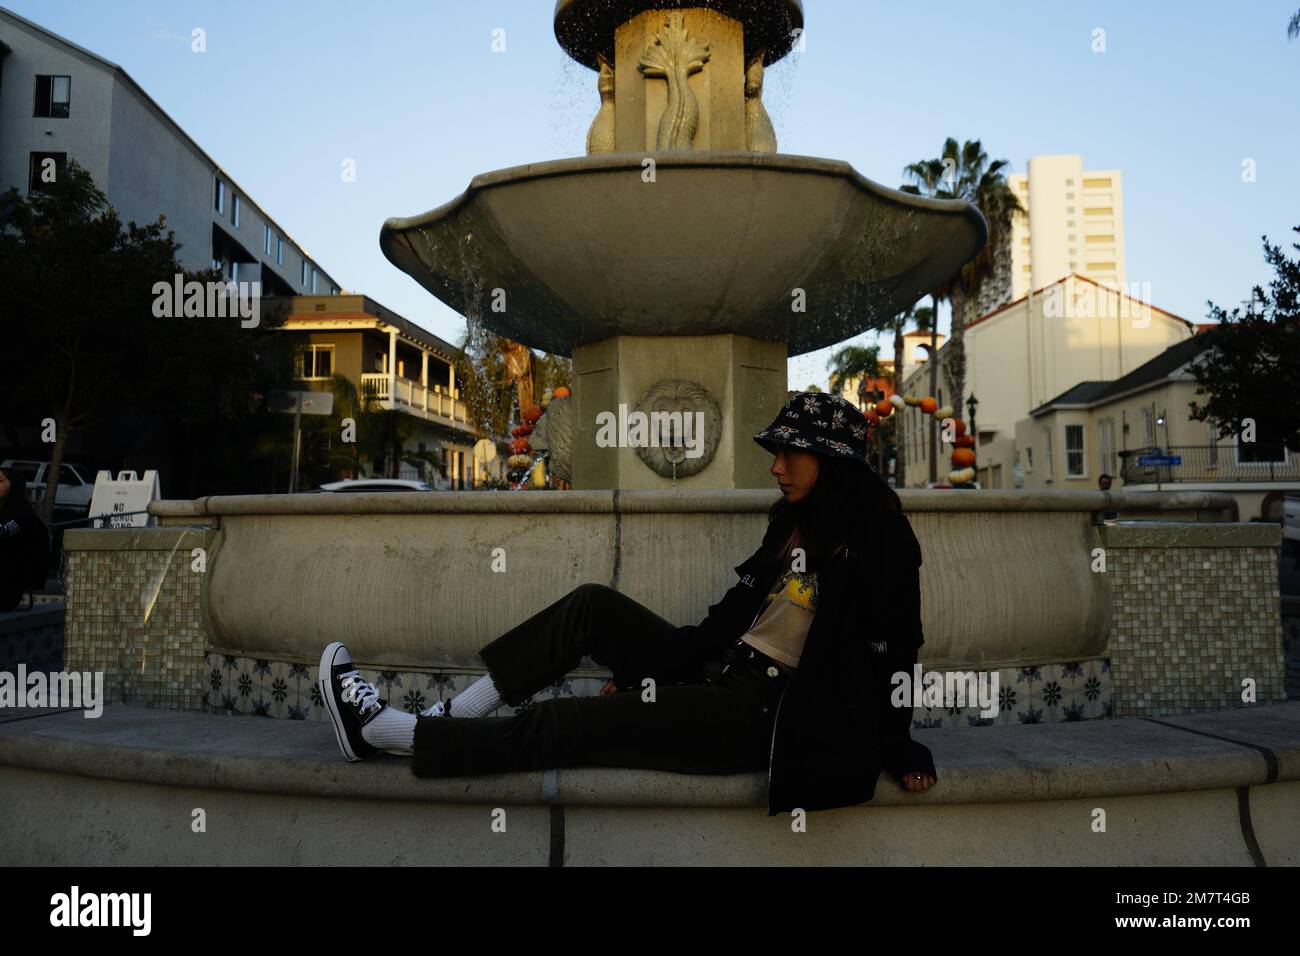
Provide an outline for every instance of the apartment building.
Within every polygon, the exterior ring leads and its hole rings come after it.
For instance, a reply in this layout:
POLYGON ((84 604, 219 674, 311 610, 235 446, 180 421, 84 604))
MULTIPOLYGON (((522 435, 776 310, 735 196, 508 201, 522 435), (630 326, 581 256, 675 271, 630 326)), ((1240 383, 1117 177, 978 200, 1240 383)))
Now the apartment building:
MULTIPOLYGON (((306 343, 296 353, 295 378, 303 390, 328 390, 334 374, 344 376, 362 395, 368 388, 380 408, 402 412, 409 420, 403 452, 417 459, 433 458, 431 465, 399 462, 397 477, 425 479, 436 488, 449 490, 470 489, 489 478, 501 479, 506 449, 502 446, 493 462, 484 465, 474 458, 473 447, 482 436, 471 423, 456 380, 454 361, 459 349, 364 295, 343 294, 293 297, 266 303, 271 309, 284 301, 288 314, 281 331, 303 333, 306 343)), ((391 475, 391 461, 364 462, 370 475, 391 475)))
MULTIPOLYGON (((1042 288, 1072 273, 1106 284, 1126 284, 1122 177, 1119 170, 1084 170, 1081 155, 1051 155, 1031 157, 1026 173, 1007 176, 1008 184, 1028 213, 1013 216, 1008 252, 1010 288, 1001 293, 1007 302, 1020 299, 1032 289, 1042 288)), ((1005 303, 981 301, 981 314, 1005 303)))
POLYGON ((89 171, 124 221, 151 222, 163 213, 181 245, 179 260, 189 269, 219 268, 229 280, 260 281, 266 295, 331 294, 339 292, 340 284, 119 66, 4 8, 0 8, 0 190, 15 187, 27 193, 41 189, 47 170, 61 171, 71 159, 89 171))
POLYGON ((1237 504, 1237 520, 1278 520, 1283 498, 1300 490, 1300 461, 1278 441, 1268 441, 1268 436, 1239 434, 1221 439, 1211 423, 1191 419, 1190 403, 1206 404, 1191 368, 1207 349, 1205 337, 1197 335, 1172 346, 1118 379, 1082 381, 1034 409, 1015 426, 1016 470, 1024 488, 1093 490, 1104 472, 1112 477, 1112 490, 1197 490, 1229 493, 1237 504))

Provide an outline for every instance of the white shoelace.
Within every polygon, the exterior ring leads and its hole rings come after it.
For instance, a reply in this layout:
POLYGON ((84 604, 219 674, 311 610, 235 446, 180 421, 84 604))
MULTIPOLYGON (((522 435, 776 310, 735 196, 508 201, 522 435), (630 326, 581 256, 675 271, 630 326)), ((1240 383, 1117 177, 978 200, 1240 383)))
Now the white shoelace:
POLYGON ((353 670, 340 675, 342 687, 342 699, 346 702, 357 704, 362 714, 368 713, 379 706, 379 693, 377 689, 360 675, 357 671, 353 670))

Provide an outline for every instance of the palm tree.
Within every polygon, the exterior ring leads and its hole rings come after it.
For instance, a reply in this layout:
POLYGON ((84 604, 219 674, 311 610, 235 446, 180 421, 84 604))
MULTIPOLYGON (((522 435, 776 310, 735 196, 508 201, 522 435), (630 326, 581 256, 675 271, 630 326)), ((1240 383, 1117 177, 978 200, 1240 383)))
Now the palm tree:
MULTIPOLYGON (((950 137, 945 142, 940 158, 923 160, 906 166, 902 175, 912 181, 900 187, 901 191, 941 199, 957 198, 956 157, 958 150, 956 140, 950 137)), ((930 394, 935 396, 937 389, 937 364, 932 360, 937 352, 937 318, 939 302, 951 297, 952 279, 931 291, 932 308, 935 319, 931 326, 930 359, 930 394)), ((937 482, 937 424, 931 415, 929 435, 930 482, 937 482)))
POLYGON ((862 386, 868 378, 875 378, 879 376, 878 346, 849 345, 840 349, 832 355, 828 368, 830 372, 829 386, 831 394, 840 395, 848 383, 856 377, 862 386))
POLYGON ((1013 215, 1026 211, 1007 183, 1006 174, 1009 164, 1006 160, 990 161, 979 140, 966 142, 962 147, 958 178, 960 196, 975 205, 985 217, 989 233, 988 240, 972 260, 963 266, 953 284, 951 341, 945 373, 959 417, 965 382, 964 329, 977 318, 980 295, 986 283, 996 278, 1000 270, 1010 266, 1009 244, 1013 215))
POLYGON ((1292 17, 1288 26, 1288 39, 1294 39, 1300 36, 1300 9, 1292 17))

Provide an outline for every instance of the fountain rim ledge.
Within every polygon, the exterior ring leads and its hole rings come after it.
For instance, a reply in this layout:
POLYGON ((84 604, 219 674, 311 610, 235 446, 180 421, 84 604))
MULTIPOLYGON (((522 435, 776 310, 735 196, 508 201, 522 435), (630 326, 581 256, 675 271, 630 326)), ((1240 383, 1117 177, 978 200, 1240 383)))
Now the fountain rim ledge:
POLYGON ((380 245, 386 257, 400 268, 390 252, 389 245, 397 232, 424 227, 453 213, 478 193, 492 188, 536 180, 604 171, 615 172, 641 166, 645 158, 654 159, 656 171, 662 168, 762 168, 847 179, 863 191, 895 204, 924 211, 974 216, 982 237, 977 249, 983 246, 988 237, 987 223, 979 209, 967 200, 933 198, 891 189, 868 178, 847 161, 799 154, 754 152, 741 150, 644 150, 619 152, 541 161, 494 170, 474 176, 465 190, 449 201, 422 214, 387 218, 380 230, 380 245))
MULTIPOLYGON (((387 493, 336 495, 313 493, 204 496, 197 499, 161 499, 148 505, 149 515, 164 518, 276 515, 566 513, 570 514, 687 513, 765 513, 780 495, 764 489, 702 489, 690 492, 654 489, 592 489, 542 495, 503 491, 412 492, 397 496, 387 493)), ((925 489, 897 489, 905 514, 932 512, 994 512, 1027 511, 1056 512, 1230 510, 1234 502, 1230 494, 1204 491, 1172 492, 1033 491, 925 489)))

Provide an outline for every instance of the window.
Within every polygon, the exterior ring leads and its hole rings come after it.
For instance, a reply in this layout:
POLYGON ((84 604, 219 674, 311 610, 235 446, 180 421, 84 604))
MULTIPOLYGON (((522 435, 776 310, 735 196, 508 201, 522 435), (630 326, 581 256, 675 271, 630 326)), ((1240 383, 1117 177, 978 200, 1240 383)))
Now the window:
POLYGON ((313 268, 311 271, 311 275, 310 290, 312 294, 316 294, 317 290, 317 270, 313 268))
POLYGON ((1097 188, 1110 188, 1112 185, 1112 180, 1109 178, 1085 178, 1083 182, 1083 186, 1090 189, 1097 188))
POLYGON ((330 295, 334 296, 338 295, 340 291, 337 286, 331 285, 330 295))
POLYGON ((284 255, 284 241, 282 237, 277 236, 276 241, 276 261, 277 265, 283 265, 284 255))
POLYGON ((67 162, 67 152, 54 153, 50 152, 32 152, 30 158, 28 194, 48 191, 48 186, 57 181, 66 168, 67 162))
POLYGON ((1082 425, 1076 424, 1069 424, 1065 426, 1066 440, 1067 464, 1067 477, 1086 477, 1084 450, 1084 429, 1082 425))
POLYGON ((268 256, 272 253, 272 231, 269 225, 264 225, 264 254, 268 256))
POLYGON ((305 288, 309 288, 309 275, 310 267, 308 262, 304 258, 301 268, 301 285, 305 288))
POLYGON ((1074 200, 1075 197, 1073 192, 1066 192, 1066 200, 1074 200))
POLYGON ((1212 467, 1217 466, 1218 462, 1218 438, 1214 424, 1206 421, 1206 429, 1208 449, 1208 464, 1212 467))
POLYGON ((232 193, 232 208, 231 221, 237 230, 240 226, 240 207, 241 209, 240 197, 236 194, 232 193))
POLYGON ((1052 433, 1050 428, 1045 430, 1045 451, 1044 455, 1045 471, 1045 479, 1051 481, 1053 476, 1053 470, 1052 433))
POLYGON ((1115 455, 1114 418, 1108 418, 1100 421, 1098 427, 1100 461, 1103 472, 1112 476, 1116 475, 1118 470, 1116 464, 1115 455))
POLYGON ((1071 206, 1067 208, 1067 214, 1071 215, 1075 214, 1075 207, 1071 206))
POLYGON ((332 375, 334 346, 330 345, 309 345, 298 351, 297 378, 301 380, 328 379, 332 375))
POLYGON ((1031 474, 1034 470, 1033 453, 1033 448, 1028 446, 1025 450, 1026 454, 1026 472, 1031 474))
POLYGON ((1143 437, 1143 443, 1146 448, 1154 447, 1155 438, 1154 429, 1154 419, 1150 408, 1143 408, 1141 413, 1142 417, 1143 437))
POLYGON ((35 80, 35 104, 33 116, 37 117, 60 118, 68 118, 70 114, 70 76, 36 75, 35 80))
POLYGON ((1074 185, 1074 178, 1067 178, 1065 181, 1065 185, 1070 186, 1074 185))
POLYGON ((216 212, 220 215, 225 215, 225 195, 226 191, 224 182, 219 178, 215 180, 214 207, 216 212))

